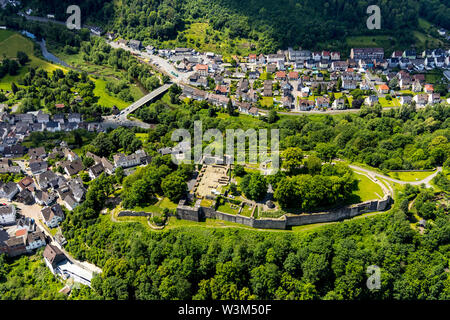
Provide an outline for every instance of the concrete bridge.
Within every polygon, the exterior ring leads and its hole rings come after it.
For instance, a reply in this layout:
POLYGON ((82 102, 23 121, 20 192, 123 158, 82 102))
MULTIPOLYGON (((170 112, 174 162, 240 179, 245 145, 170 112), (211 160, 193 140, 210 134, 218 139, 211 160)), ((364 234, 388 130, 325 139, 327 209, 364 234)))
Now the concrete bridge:
POLYGON ((169 83, 168 83, 156 89, 140 99, 135 102, 125 109, 121 111, 120 116, 126 118, 127 115, 134 112, 141 107, 156 98, 163 94, 170 88, 171 84, 169 83))

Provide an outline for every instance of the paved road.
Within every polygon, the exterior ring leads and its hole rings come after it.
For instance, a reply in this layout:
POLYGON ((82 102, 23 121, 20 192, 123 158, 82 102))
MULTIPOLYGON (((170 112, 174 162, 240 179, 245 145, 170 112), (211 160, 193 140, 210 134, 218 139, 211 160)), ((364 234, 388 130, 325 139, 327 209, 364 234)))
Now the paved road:
POLYGON ((146 63, 150 65, 158 71, 170 77, 173 82, 179 84, 186 84, 190 75, 194 73, 194 71, 188 72, 178 72, 175 68, 168 60, 156 55, 150 54, 144 51, 140 51, 134 50, 126 46, 123 46, 113 41, 106 41, 112 47, 118 49, 120 48, 126 51, 128 51, 141 58, 146 63), (177 76, 173 75, 176 74, 177 76))
POLYGON ((430 182, 438 173, 442 171, 442 167, 438 167, 436 171, 426 178, 418 181, 410 181, 408 182, 395 179, 389 177, 378 173, 374 171, 370 170, 357 166, 353 165, 349 165, 349 167, 355 170, 364 172, 370 175, 375 178, 380 178, 385 180, 403 185, 409 184, 414 185, 419 185, 424 184, 428 188, 432 187, 430 183, 430 182))

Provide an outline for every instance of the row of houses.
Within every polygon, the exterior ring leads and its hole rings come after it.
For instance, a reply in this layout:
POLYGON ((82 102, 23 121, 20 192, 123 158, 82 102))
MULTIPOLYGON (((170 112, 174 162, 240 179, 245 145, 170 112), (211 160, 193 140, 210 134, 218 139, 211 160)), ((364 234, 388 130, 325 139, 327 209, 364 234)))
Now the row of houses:
POLYGON ((23 217, 18 218, 15 205, 2 205, 0 207, 0 252, 12 257, 33 252, 34 250, 46 245, 47 241, 45 235, 41 232, 36 230, 36 225, 34 220, 29 218, 23 217))

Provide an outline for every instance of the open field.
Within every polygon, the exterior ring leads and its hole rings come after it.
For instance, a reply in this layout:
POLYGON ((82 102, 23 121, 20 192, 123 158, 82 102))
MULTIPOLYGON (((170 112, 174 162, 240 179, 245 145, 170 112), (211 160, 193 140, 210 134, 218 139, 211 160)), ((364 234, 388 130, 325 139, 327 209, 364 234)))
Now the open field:
POLYGON ((121 110, 126 108, 132 103, 128 103, 118 98, 111 96, 106 93, 106 81, 101 79, 97 79, 93 81, 95 81, 95 85, 94 94, 100 98, 98 102, 101 105, 108 107, 113 107, 114 105, 121 110))
POLYGON ((39 58, 34 55, 34 45, 32 41, 17 33, 6 30, 0 30, 0 46, 1 60, 4 56, 10 59, 15 59, 18 51, 23 51, 29 56, 30 60, 25 66, 20 68, 18 74, 13 76, 8 75, 0 79, 0 89, 7 90, 11 90, 11 83, 15 81, 17 85, 18 79, 28 72, 28 67, 39 67, 48 72, 52 72, 57 69, 61 69, 64 71, 68 71, 64 68, 47 62, 39 58))
POLYGON ((401 106, 398 98, 392 98, 392 100, 388 100, 384 97, 380 97, 379 100, 379 102, 383 108, 388 107, 397 107, 401 106))
MULTIPOLYGON (((0 89, 7 90, 11 90, 11 83, 13 82, 17 83, 22 76, 28 72, 28 67, 39 67, 50 73, 59 68, 65 72, 69 71, 67 69, 61 66, 50 63, 34 55, 34 45, 33 41, 17 33, 6 30, 0 30, 0 53, 5 55, 6 58, 15 59, 18 51, 23 51, 29 56, 30 60, 25 66, 20 68, 18 74, 14 76, 7 75, 0 80, 0 89)), ((127 107, 131 104, 120 99, 109 95, 106 92, 106 81, 101 79, 96 79, 91 77, 95 84, 94 94, 100 97, 99 104, 109 107, 116 105, 119 109, 123 109, 127 107)), ((139 90, 136 86, 131 88, 131 92, 134 98, 138 99, 144 95, 139 90)))
POLYGON ((160 200, 156 203, 155 204, 144 207, 140 207, 138 206, 130 210, 135 211, 139 211, 156 213, 160 213, 166 208, 170 210, 172 210, 176 209, 177 205, 177 204, 172 202, 167 198, 162 198, 164 199, 160 200))
POLYGON ((355 172, 355 177, 358 181, 358 184, 359 190, 355 191, 354 192, 355 195, 359 196, 361 202, 377 199, 381 199, 383 195, 383 192, 381 188, 378 184, 374 182, 366 176, 355 172))
POLYGON ((389 176, 395 179, 408 182, 418 181, 422 180, 426 178, 435 172, 435 171, 422 172, 420 171, 413 171, 409 172, 389 172, 389 176))

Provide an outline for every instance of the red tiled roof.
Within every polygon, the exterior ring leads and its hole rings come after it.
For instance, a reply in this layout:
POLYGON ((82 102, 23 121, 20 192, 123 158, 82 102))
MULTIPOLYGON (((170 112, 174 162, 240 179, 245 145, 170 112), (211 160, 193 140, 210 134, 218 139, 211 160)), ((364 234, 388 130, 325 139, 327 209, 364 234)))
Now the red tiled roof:
POLYGON ((299 75, 298 72, 289 72, 289 78, 293 79, 297 79, 299 75))
POLYGON ((17 230, 15 233, 16 236, 18 237, 23 236, 27 234, 27 229, 19 229, 21 230, 17 230))
POLYGON ((280 71, 276 72, 276 77, 278 78, 282 78, 286 77, 286 73, 283 71, 280 71))

